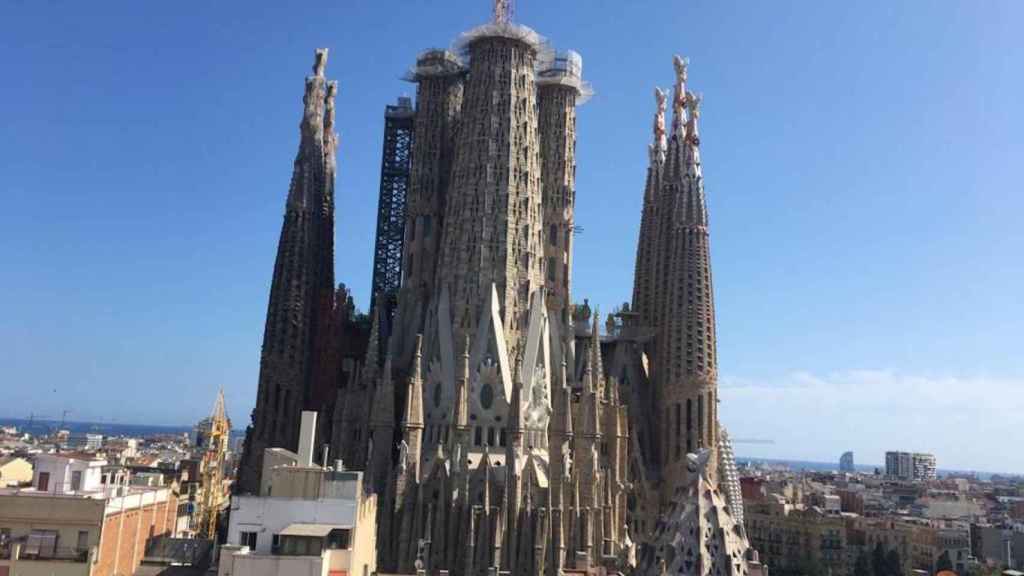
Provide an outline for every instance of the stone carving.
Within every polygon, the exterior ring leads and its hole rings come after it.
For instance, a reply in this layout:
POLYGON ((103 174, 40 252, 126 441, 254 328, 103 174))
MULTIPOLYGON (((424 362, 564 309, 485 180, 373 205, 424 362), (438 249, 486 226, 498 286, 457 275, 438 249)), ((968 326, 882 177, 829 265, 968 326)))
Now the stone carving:
POLYGON ((572 313, 574 322, 581 324, 589 323, 592 312, 588 299, 584 299, 584 303, 581 305, 573 305, 572 313))
POLYGON ((687 92, 687 103, 691 117, 695 119, 700 118, 700 108, 703 99, 702 95, 691 92, 687 92))
POLYGON ((679 87, 686 83, 688 79, 688 70, 689 60, 678 55, 675 55, 673 59, 673 64, 676 75, 676 86, 679 87))
POLYGON ((511 0, 494 0, 493 9, 493 19, 495 24, 508 24, 511 20, 511 0))
POLYGON ((408 468, 409 462, 409 446, 404 438, 399 444, 399 457, 398 462, 400 470, 404 472, 408 468))
POLYGON ((663 89, 656 87, 655 90, 655 95, 657 106, 657 111, 655 117, 653 132, 656 140, 660 140, 666 133, 665 120, 665 116, 667 104, 667 92, 663 89))
POLYGON ((534 372, 534 377, 530 389, 530 395, 529 402, 526 413, 526 423, 528 428, 536 430, 546 430, 549 422, 552 410, 549 396, 548 381, 545 368, 539 365, 534 372))
POLYGON ((706 476, 706 469, 710 459, 711 451, 707 449, 702 449, 694 453, 688 453, 686 457, 687 459, 687 469, 690 474, 691 483, 695 482, 698 476, 706 476))
MULTIPOLYGON (((336 91, 322 76, 326 54, 318 52, 307 94, 297 175, 287 207, 299 227, 282 233, 279 275, 293 279, 273 296, 264 349, 265 362, 252 437, 277 443, 267 425, 302 404, 301 392, 319 397, 321 387, 337 395, 337 405, 322 402, 330 418, 331 449, 357 470, 369 470, 367 489, 378 496, 378 568, 385 573, 411 573, 417 561, 425 569, 478 575, 499 565, 510 573, 557 574, 586 557, 587 567, 610 573, 630 573, 639 557, 642 575, 659 569, 673 574, 754 576, 726 570, 728 555, 742 553, 745 544, 731 535, 727 507, 720 504, 715 451, 663 459, 652 453, 667 443, 663 414, 677 413, 689 400, 704 401, 682 445, 717 446, 716 355, 706 216, 694 120, 700 116, 700 97, 686 91, 687 61, 676 57, 671 140, 666 137, 667 90, 655 89, 656 106, 632 305, 608 318, 604 337, 588 300, 569 308, 574 221, 575 126, 579 87, 538 81, 535 65, 546 48, 530 42, 511 42, 510 0, 495 0, 495 20, 464 45, 468 67, 448 52, 417 60, 416 123, 406 206, 411 238, 395 315, 381 375, 378 356, 345 370, 350 386, 333 380, 309 381, 286 360, 293 353, 318 372, 324 367, 310 352, 340 353, 314 335, 309 318, 331 318, 330 310, 319 310, 314 285, 333 283, 330 238, 334 172, 330 97, 336 91), (702 343, 693 363, 678 361, 690 339, 702 343), (699 568, 704 545, 714 548, 715 571, 699 568), (706 517, 719 532, 707 536, 688 531, 706 517), (682 553, 648 558, 644 552, 657 547, 682 553), (545 565, 533 564, 532 551, 546 551, 545 565), (408 383, 404 394, 391 383, 391 361, 396 381, 408 383), (427 555, 417 551, 419 541, 430 543, 427 555), (295 256, 294 246, 319 253, 295 256), (352 432, 372 429, 373 439, 352 432), (456 361, 455 343, 466 352, 456 361), (317 237, 312 249, 303 239, 317 237)), ((325 323, 316 330, 345 332, 346 324, 325 323)), ((258 460, 249 457, 246 469, 258 469, 258 460)))
POLYGON ((568 443, 563 444, 561 449, 562 453, 563 467, 563 478, 567 479, 571 477, 572 465, 573 467, 572 451, 568 443))
POLYGON ((495 398, 495 392, 498 388, 499 384, 499 367, 492 358, 486 357, 478 372, 477 380, 479 387, 478 401, 482 409, 488 410, 492 408, 495 398))

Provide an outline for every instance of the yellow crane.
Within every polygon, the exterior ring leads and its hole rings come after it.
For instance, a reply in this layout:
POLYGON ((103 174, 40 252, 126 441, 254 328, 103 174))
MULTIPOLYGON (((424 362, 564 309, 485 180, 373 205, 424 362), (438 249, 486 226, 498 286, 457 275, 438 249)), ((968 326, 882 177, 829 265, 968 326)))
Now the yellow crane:
POLYGON ((223 504, 224 493, 223 486, 223 469, 229 442, 230 424, 226 416, 223 390, 220 389, 212 414, 209 420, 209 433, 205 440, 205 448, 202 459, 201 472, 200 516, 199 535, 204 538, 215 540, 219 515, 223 504))

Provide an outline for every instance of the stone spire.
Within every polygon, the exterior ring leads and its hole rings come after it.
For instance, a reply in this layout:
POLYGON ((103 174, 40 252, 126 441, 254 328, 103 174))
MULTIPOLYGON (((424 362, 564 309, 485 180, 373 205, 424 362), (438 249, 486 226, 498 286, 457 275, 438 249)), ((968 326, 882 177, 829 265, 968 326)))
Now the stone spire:
POLYGON ((385 358, 383 374, 374 391, 370 420, 373 441, 370 462, 371 479, 378 494, 383 493, 384 485, 390 477, 391 465, 391 457, 394 444, 395 414, 395 399, 391 360, 389 356, 385 358))
MULTIPOLYGON (((652 439, 642 459, 668 481, 662 483, 659 502, 664 505, 687 475, 684 454, 703 448, 716 450, 717 366, 715 322, 710 264, 707 203, 703 185, 699 137, 700 97, 686 90, 689 63, 677 55, 673 61, 675 73, 672 127, 665 154, 661 155, 660 111, 664 93, 658 92, 659 109, 654 121, 654 134, 637 255, 633 310, 654 337, 644 348, 650 360, 648 376, 652 381, 652 405, 657 408, 648 419, 632 423, 641 436, 652 439)), ((707 473, 716 478, 717 458, 713 457, 707 473)))
POLYGON ((684 127, 686 123, 686 118, 684 110, 686 103, 686 84, 688 77, 688 61, 689 60, 677 55, 673 59, 673 63, 675 70, 675 81, 673 95, 672 137, 682 136, 684 127))
POLYGON ((601 353, 599 312, 595 311, 592 318, 591 335, 591 339, 588 354, 588 362, 590 367, 592 384, 594 391, 599 397, 603 397, 604 393, 605 381, 603 369, 603 363, 601 353))
POLYGON ((336 398, 335 342, 333 325, 335 296, 333 264, 334 210, 334 179, 337 138, 334 132, 334 99, 338 86, 324 78, 327 50, 319 48, 316 53, 312 76, 306 77, 303 116, 300 125, 300 142, 288 195, 271 286, 260 364, 260 373, 256 404, 247 436, 236 488, 240 493, 255 493, 259 485, 264 448, 272 447, 297 450, 300 412, 304 409, 327 410, 319 420, 325 423, 331 422, 329 407, 336 398))
POLYGON ((409 378, 406 395, 406 404, 402 424, 404 441, 408 448, 408 464, 414 467, 414 477, 418 479, 418 473, 422 451, 422 438, 424 426, 422 367, 422 336, 418 335, 416 339, 416 345, 413 358, 412 373, 409 378))
POLYGON ((708 223, 706 200, 704 193, 699 147, 700 143, 698 127, 702 97, 691 92, 687 92, 687 102, 689 113, 685 153, 685 173, 689 186, 689 193, 686 206, 687 210, 685 225, 693 227, 706 227, 708 223))
POLYGON ((469 445, 470 424, 469 389, 471 383, 470 378, 470 338, 464 338, 463 348, 459 363, 459 372, 456 383, 456 392, 453 423, 451 435, 452 457, 461 459, 456 462, 458 471, 463 468, 465 461, 465 454, 461 451, 469 445))
MULTIPOLYGON (((670 154, 680 160, 667 177, 667 185, 673 195, 672 235, 669 241, 671 258, 664 288, 667 299, 664 310, 672 322, 664 332, 658 354, 665 360, 660 366, 664 377, 660 383, 660 403, 671 410, 674 426, 683 433, 673 437, 669 467, 674 473, 674 477, 683 478, 686 474, 680 454, 703 449, 716 450, 717 364, 716 339, 706 200, 700 163, 698 128, 700 98, 689 92, 685 98, 689 115, 684 139, 672 143, 678 149, 670 154)), ((708 468, 709 477, 716 478, 717 458, 713 457, 708 468)))
POLYGON ((406 236, 402 256, 403 277, 394 324, 388 343, 399 373, 407 373, 416 334, 426 333, 424 322, 427 310, 436 296, 433 292, 452 166, 455 138, 462 106, 465 68, 454 53, 444 50, 428 50, 420 55, 404 79, 416 83, 416 108, 410 160, 410 177, 406 208, 406 236))
POLYGON ((533 80, 540 44, 538 35, 521 26, 491 24, 464 35, 464 47, 469 55, 469 73, 465 86, 460 127, 456 136, 451 182, 446 199, 445 221, 434 293, 441 293, 440 286, 447 286, 450 295, 451 321, 456 342, 476 328, 480 314, 489 312, 484 305, 492 284, 496 287, 508 357, 518 373, 530 302, 535 291, 543 286, 542 264, 543 248, 541 178, 536 91, 533 80))
POLYGON ((667 152, 667 142, 665 126, 665 119, 667 92, 655 87, 656 110, 653 126, 653 138, 649 148, 650 161, 648 166, 644 192, 640 231, 637 246, 632 305, 632 311, 640 315, 642 325, 649 326, 653 325, 654 303, 654 279, 657 274, 655 267, 657 243, 658 202, 661 189, 661 175, 667 152))
POLYGON ((744 525, 744 511, 741 486, 733 449, 730 438, 725 428, 720 426, 718 440, 718 450, 720 485, 730 512, 738 524, 744 525))
POLYGON ((584 102, 590 94, 589 86, 582 79, 582 57, 573 50, 557 56, 545 58, 538 70, 536 77, 542 170, 544 238, 544 274, 549 318, 560 325, 567 322, 570 296, 575 196, 576 142, 576 106, 584 102))

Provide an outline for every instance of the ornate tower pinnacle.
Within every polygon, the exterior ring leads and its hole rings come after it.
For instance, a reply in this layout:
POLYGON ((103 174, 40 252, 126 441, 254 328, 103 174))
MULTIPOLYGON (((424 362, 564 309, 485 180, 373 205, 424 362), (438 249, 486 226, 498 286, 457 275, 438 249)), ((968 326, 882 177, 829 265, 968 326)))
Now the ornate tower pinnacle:
POLYGON ((657 106, 653 125, 653 141, 651 145, 651 162, 664 162, 667 146, 665 118, 667 96, 667 92, 656 86, 654 92, 657 106))
POLYGON ((676 55, 673 59, 673 63, 675 71, 675 81, 673 97, 673 115, 672 136, 676 136, 680 134, 685 125, 686 85, 688 74, 688 59, 676 55))
POLYGON ((691 92, 687 92, 687 106, 689 113, 689 119, 687 125, 688 142, 694 146, 699 146, 698 125, 698 120, 700 116, 700 109, 703 99, 702 95, 691 92))
POLYGON ((514 8, 513 4, 513 0, 494 0, 493 5, 493 23, 501 25, 510 23, 512 18, 514 8))
POLYGON ((406 395, 406 404, 402 422, 403 440, 408 449, 408 463, 414 467, 413 477, 418 480, 421 456, 423 445, 422 441, 424 426, 422 364, 422 336, 417 334, 412 367, 412 373, 409 377, 406 395))

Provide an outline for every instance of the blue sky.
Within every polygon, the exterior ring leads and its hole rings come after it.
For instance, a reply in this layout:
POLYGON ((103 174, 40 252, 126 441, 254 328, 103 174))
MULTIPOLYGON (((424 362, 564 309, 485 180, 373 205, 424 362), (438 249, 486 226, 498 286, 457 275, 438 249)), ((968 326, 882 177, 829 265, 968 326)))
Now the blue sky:
MULTIPOLYGON (((1023 41, 1024 2, 1001 0, 974 3, 947 1, 517 1, 517 19, 549 37, 557 48, 579 50, 597 95, 578 112, 577 221, 585 230, 577 242, 574 293, 607 309, 629 298, 655 85, 671 85, 673 53, 691 57, 690 86, 704 94, 702 144, 710 206, 724 422, 736 437, 773 439, 775 445, 737 445, 742 455, 832 460, 852 448, 861 463, 882 463, 884 449, 933 450, 944 467, 1024 471, 1024 430, 1024 356, 1021 345, 1024 236, 1023 41)), ((75 419, 164 424, 190 423, 208 412, 221 385, 236 423, 246 423, 255 396, 259 346, 277 237, 298 134, 303 80, 317 46, 331 48, 328 75, 340 80, 337 275, 366 307, 384 105, 415 90, 399 78, 423 48, 448 45, 459 33, 489 18, 488 1, 340 1, 298 6, 275 2, 160 3, 4 2, 0 10, 0 323, 0 416, 59 415, 67 408, 75 419)))

